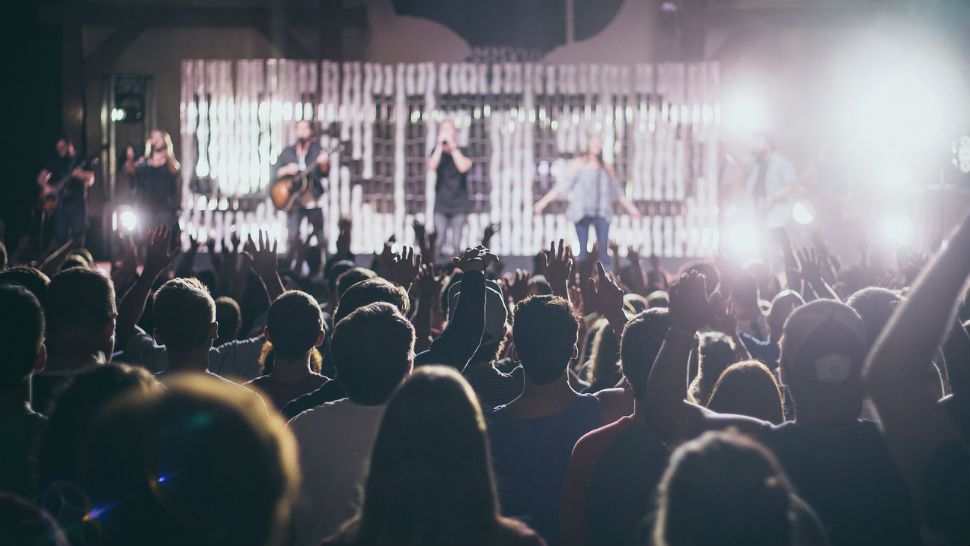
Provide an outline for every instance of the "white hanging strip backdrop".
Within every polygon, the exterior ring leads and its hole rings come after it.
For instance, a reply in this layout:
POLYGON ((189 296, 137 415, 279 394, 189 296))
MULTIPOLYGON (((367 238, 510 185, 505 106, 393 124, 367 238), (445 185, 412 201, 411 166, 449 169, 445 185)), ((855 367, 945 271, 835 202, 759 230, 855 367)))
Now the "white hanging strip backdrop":
POLYGON ((563 203, 552 204, 542 215, 533 215, 533 204, 563 176, 569 161, 584 149, 590 132, 602 134, 605 159, 614 164, 626 195, 644 214, 637 220, 617 210, 610 235, 624 249, 629 244, 667 258, 713 255, 718 243, 718 144, 720 124, 718 64, 560 65, 502 62, 490 64, 450 63, 383 64, 354 62, 271 60, 191 60, 183 62, 181 89, 181 153, 185 201, 182 222, 186 233, 226 238, 233 229, 243 235, 266 228, 285 245, 286 218, 262 199, 271 183, 272 166, 283 148, 292 143, 296 120, 311 119, 322 129, 321 143, 328 147, 340 141, 344 148, 331 154, 331 171, 321 203, 329 245, 333 249, 339 216, 351 216, 355 224, 353 250, 362 254, 376 250, 392 233, 400 243, 412 244, 414 219, 433 225, 435 177, 424 166, 436 140, 439 121, 453 119, 474 166, 467 176, 473 207, 463 245, 476 243, 488 222, 502 225, 492 244, 503 255, 530 255, 560 236, 578 244, 563 203))

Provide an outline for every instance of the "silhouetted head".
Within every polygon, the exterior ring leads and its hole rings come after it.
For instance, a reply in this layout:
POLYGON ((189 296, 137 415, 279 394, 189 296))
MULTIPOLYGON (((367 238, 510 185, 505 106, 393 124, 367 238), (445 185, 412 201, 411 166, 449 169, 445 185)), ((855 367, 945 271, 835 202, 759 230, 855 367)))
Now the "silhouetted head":
POLYGON ((636 398, 642 400, 646 390, 646 383, 656 357, 659 352, 665 336, 669 327, 669 320, 667 309, 661 308, 654 308, 642 312, 629 321, 624 328, 621 340, 621 350, 622 372, 632 388, 636 398))
POLYGON ((267 315, 267 324, 265 330, 266 337, 273 345, 274 358, 278 361, 292 362, 304 360, 312 350, 322 344, 324 336, 324 325, 322 313, 316 300, 304 292, 290 291, 279 296, 271 305, 267 315))
POLYGON ((154 295, 153 313, 155 324, 155 338, 158 343, 165 346, 172 353, 184 354, 202 350, 208 350, 217 336, 218 326, 216 319, 215 303, 205 286, 195 278, 176 278, 166 282, 154 295))
POLYGON ((334 330, 332 348, 337 378, 351 400, 363 405, 377 405, 385 403, 395 389, 411 371, 413 366, 415 334, 413 325, 390 303, 379 302, 363 306, 338 322, 334 330))
POLYGON ((749 360, 731 364, 718 378, 706 407, 719 413, 727 413, 749 416, 776 424, 784 422, 783 402, 779 386, 773 374, 761 363, 755 360, 749 360))
POLYGON ((114 348, 115 321, 117 314, 114 288, 111 279, 94 270, 74 268, 55 274, 48 286, 44 307, 47 324, 47 347, 51 359, 89 360, 92 356, 109 360, 114 348))
POLYGON ((111 405, 93 424, 89 440, 81 450, 80 479, 95 508, 86 517, 99 523, 106 544, 247 544, 260 545, 281 543, 289 523, 299 477, 296 441, 276 412, 268 414, 258 398, 215 378, 195 373, 169 379, 166 390, 153 394, 130 393, 111 405))
POLYGON ((0 399, 18 395, 26 401, 27 387, 33 371, 42 369, 46 361, 46 354, 43 344, 44 340, 45 320, 41 306, 36 297, 24 287, 13 285, 0 285, 0 342, 3 352, 3 357, 0 361, 0 399))
POLYGON ((789 480, 771 452, 748 437, 732 432, 707 432, 700 437, 681 445, 674 453, 659 487, 659 506, 654 529, 654 544, 661 546, 708 546, 714 544, 732 544, 758 546, 784 546, 798 544, 798 537, 804 532, 802 523, 815 518, 794 492, 789 480))
POLYGON ((831 300, 817 300, 797 308, 785 323, 781 345, 780 367, 782 383, 788 387, 795 406, 798 420, 823 425, 841 425, 856 420, 860 415, 863 397, 861 373, 868 347, 865 325, 857 313, 845 304, 831 300))
POLYGON ((568 301, 558 296, 532 296, 518 303, 514 311, 513 328, 513 337, 518 355, 521 360, 526 378, 534 384, 545 385, 562 378, 570 359, 578 356, 577 340, 578 334, 578 322, 568 301))
POLYGON ((499 515, 485 422, 475 394, 465 380, 453 369, 428 365, 417 370, 392 396, 384 413, 372 453, 360 517, 350 528, 356 542, 362 544, 434 545, 439 544, 493 544, 504 521, 499 515))
POLYGON ((395 306, 406 317, 410 310, 410 300, 406 291, 398 285, 379 277, 375 277, 355 283, 342 293, 339 303, 334 314, 334 323, 338 322, 360 307, 377 302, 384 302, 395 306))

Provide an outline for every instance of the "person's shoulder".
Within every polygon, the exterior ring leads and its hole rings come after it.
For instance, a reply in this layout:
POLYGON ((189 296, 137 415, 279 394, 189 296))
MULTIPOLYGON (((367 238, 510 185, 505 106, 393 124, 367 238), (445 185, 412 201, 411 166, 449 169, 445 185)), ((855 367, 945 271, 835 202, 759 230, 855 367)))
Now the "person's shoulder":
POLYGON ((577 442, 573 451, 573 456, 593 456, 604 451, 617 437, 634 424, 634 419, 628 416, 585 433, 577 442))

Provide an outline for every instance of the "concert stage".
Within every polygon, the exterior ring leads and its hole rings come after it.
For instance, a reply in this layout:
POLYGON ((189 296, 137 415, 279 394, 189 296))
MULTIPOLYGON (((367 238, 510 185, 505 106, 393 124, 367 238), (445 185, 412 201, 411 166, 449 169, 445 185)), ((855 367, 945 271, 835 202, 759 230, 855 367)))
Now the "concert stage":
POLYGON ((588 133, 602 134, 605 160, 614 164, 626 196, 643 215, 636 220, 618 210, 611 227, 611 238, 625 249, 627 244, 642 247, 641 254, 675 258, 715 255, 718 245, 718 155, 720 120, 718 64, 712 63, 617 66, 593 65, 430 63, 407 64, 345 63, 272 59, 264 60, 189 60, 182 63, 181 100, 181 144, 182 182, 187 198, 181 220, 183 233, 225 239, 231 229, 243 234, 266 229, 286 248, 286 214, 275 210, 266 197, 275 163, 283 147, 293 142, 296 121, 309 119, 322 129, 321 146, 343 145, 330 155, 330 168, 319 205, 323 212, 326 243, 333 249, 340 215, 354 219, 353 251, 368 255, 393 234, 401 244, 412 243, 414 219, 430 224, 435 198, 435 175, 426 171, 426 161, 434 146, 438 122, 452 118, 458 128, 458 144, 468 149, 474 165, 468 174, 469 194, 473 202, 463 245, 478 240, 489 222, 502 225, 493 242, 494 251, 503 256, 531 256, 552 239, 563 237, 576 244, 576 235, 560 202, 535 215, 532 206, 563 176, 567 162, 585 148, 588 133))

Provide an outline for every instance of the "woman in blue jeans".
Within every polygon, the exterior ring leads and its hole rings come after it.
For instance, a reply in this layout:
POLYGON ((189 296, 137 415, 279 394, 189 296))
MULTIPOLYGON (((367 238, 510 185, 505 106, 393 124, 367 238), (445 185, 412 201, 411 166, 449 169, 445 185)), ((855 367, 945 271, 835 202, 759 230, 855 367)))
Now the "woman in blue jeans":
POLYGON ((599 259, 607 268, 610 263, 608 255, 609 228, 613 213, 614 204, 618 202, 632 217, 638 218, 642 215, 625 196, 612 165, 604 162, 602 155, 603 146, 601 136, 593 134, 588 139, 586 152, 572 161, 566 176, 562 179, 541 199, 534 205, 534 212, 539 215, 550 202, 558 198, 568 199, 567 216, 575 225, 580 245, 579 260, 586 260, 589 230, 592 225, 596 233, 599 251, 599 259))

